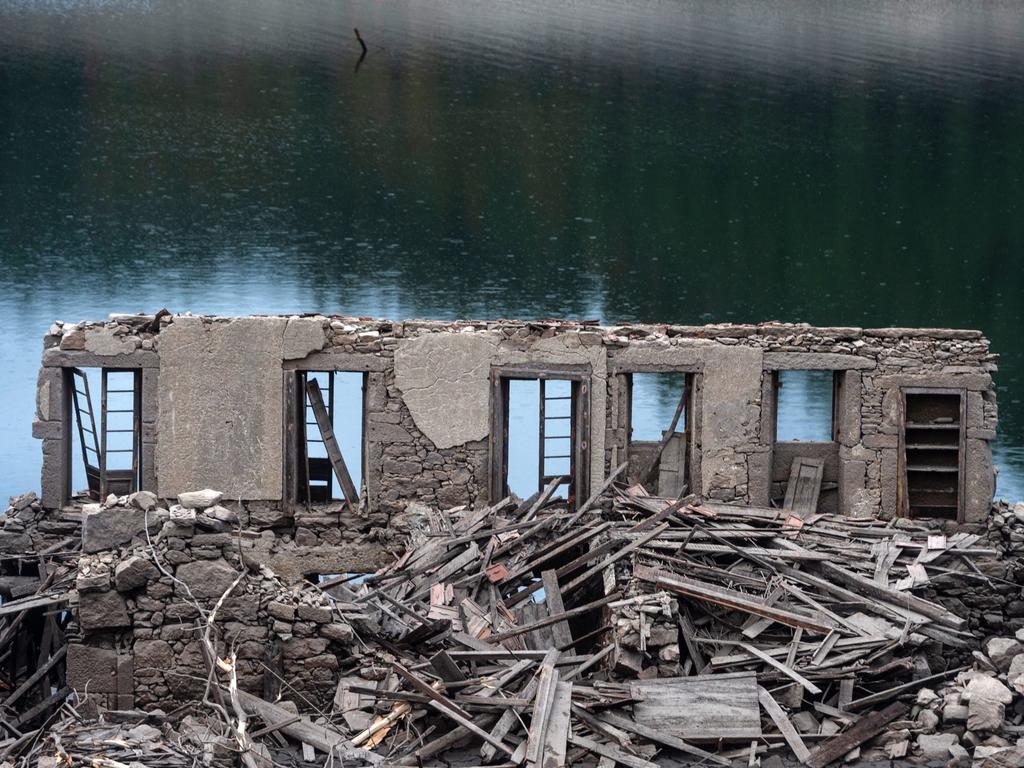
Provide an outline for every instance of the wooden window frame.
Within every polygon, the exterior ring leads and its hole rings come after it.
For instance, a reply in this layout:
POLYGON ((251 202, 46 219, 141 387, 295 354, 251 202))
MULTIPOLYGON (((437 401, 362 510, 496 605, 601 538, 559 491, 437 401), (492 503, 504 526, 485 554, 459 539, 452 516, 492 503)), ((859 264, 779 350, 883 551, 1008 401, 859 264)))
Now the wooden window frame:
MULTIPOLYGON (((62 369, 64 396, 64 407, 62 417, 64 423, 63 504, 69 503, 75 492, 73 486, 74 458, 72 429, 77 432, 89 497, 101 501, 114 491, 123 496, 144 489, 143 479, 149 476, 143 448, 143 368, 93 366, 67 366, 62 369), (108 449, 108 435, 115 431, 108 428, 108 396, 110 392, 108 378, 112 374, 132 374, 132 449, 108 449), (113 453, 132 452, 132 467, 122 470, 110 470, 107 465, 107 454, 113 453), (99 421, 97 426, 96 402, 89 391, 87 370, 99 371, 101 383, 99 402, 99 421), (87 449, 82 419, 83 407, 80 397, 86 397, 89 408, 85 413, 89 418, 93 447, 87 449), (96 464, 91 466, 88 456, 89 449, 96 453, 96 464), (82 392, 76 385, 76 378, 80 378, 85 386, 82 392)), ((113 393, 125 393, 130 390, 114 390, 113 393)))
MULTIPOLYGON (((308 508, 313 502, 300 492, 305 482, 308 451, 308 435, 306 414, 307 406, 305 383, 310 374, 329 374, 331 385, 329 391, 329 410, 333 422, 334 396, 333 380, 337 374, 353 373, 361 376, 360 420, 361 426, 359 486, 356 490, 361 498, 368 497, 368 479, 369 473, 367 423, 367 404, 370 384, 368 371, 322 367, 285 369, 284 373, 285 439, 284 469, 285 491, 285 503, 291 509, 298 507, 308 508)), ((317 503, 330 503, 344 501, 335 498, 332 492, 331 498, 317 503)), ((338 479, 332 476, 329 487, 334 488, 338 479)))
MULTIPOLYGON (((589 365, 565 365, 510 364, 492 366, 490 374, 491 396, 490 400, 489 479, 489 491, 492 504, 508 495, 508 452, 509 382, 513 380, 568 380, 572 386, 572 421, 570 446, 573 456, 571 462, 573 495, 577 503, 582 503, 589 493, 590 479, 591 393, 592 372, 589 365)), ((539 473, 543 474, 542 458, 538 456, 539 473)))
POLYGON ((694 486, 692 481, 695 450, 695 395, 698 372, 689 369, 652 371, 640 370, 622 370, 618 372, 625 390, 622 401, 624 413, 620 421, 624 430, 623 455, 621 461, 629 462, 632 444, 635 442, 632 437, 633 429, 633 377, 637 374, 666 374, 682 376, 686 393, 683 416, 683 431, 686 436, 686 453, 684 467, 684 481, 690 493, 694 486))

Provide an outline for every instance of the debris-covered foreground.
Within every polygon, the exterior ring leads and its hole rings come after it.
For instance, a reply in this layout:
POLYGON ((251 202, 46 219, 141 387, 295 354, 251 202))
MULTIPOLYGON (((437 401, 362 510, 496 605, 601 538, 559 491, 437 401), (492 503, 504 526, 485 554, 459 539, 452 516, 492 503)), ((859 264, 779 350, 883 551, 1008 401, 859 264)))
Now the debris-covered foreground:
MULTIPOLYGON (((1024 766, 1024 621, 992 607, 1021 602, 1020 542, 1024 539, 1024 508, 995 510, 987 534, 943 533, 915 522, 866 520, 655 497, 610 483, 576 511, 551 498, 557 481, 527 502, 509 498, 487 509, 424 512, 403 556, 368 578, 343 575, 305 588, 333 599, 335 618, 353 629, 331 708, 290 700, 287 684, 274 702, 239 689, 235 650, 223 635, 217 608, 239 584, 260 574, 242 570, 217 604, 198 618, 210 672, 204 701, 167 713, 101 711, 85 691, 75 691, 43 728, 22 731, 9 723, 0 750, 5 765, 108 766, 430 765, 458 750, 484 765, 655 765, 665 758, 705 765, 754 765, 781 755, 818 768, 841 760, 898 758, 985 768, 1024 766)), ((17 600, 6 605, 0 639, 12 637, 17 600)), ((55 579, 50 579, 25 601, 53 600, 55 579)), ((161 569, 159 547, 151 543, 148 552, 161 569)))

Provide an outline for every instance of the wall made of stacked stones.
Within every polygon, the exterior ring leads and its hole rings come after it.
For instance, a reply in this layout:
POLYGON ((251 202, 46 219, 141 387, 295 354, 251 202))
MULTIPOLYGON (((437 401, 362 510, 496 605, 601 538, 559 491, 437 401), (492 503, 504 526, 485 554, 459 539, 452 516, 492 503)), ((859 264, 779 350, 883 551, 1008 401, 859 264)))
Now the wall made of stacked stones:
POLYGON ((144 493, 84 512, 83 551, 71 606, 75 619, 69 632, 68 668, 70 685, 105 696, 116 706, 166 706, 203 698, 208 672, 203 640, 209 614, 217 607, 213 639, 222 658, 232 651, 237 657, 236 671, 240 688, 257 695, 284 688, 284 697, 303 702, 303 709, 327 708, 337 687, 339 662, 355 635, 330 598, 300 577, 306 569, 337 566, 338 547, 315 535, 315 527, 300 527, 294 535, 243 529, 237 513, 216 503, 202 511, 175 506, 168 510, 156 506, 155 499, 144 493))
POLYGON ((106 323, 55 324, 46 337, 34 432, 43 439, 43 504, 58 507, 70 491, 55 479, 66 475, 71 433, 64 369, 73 366, 132 367, 142 369, 143 485, 170 499, 189 487, 222 487, 229 498, 264 503, 286 515, 293 510, 294 489, 288 490, 287 376, 294 371, 359 371, 367 378, 364 414, 365 436, 365 514, 395 515, 413 501, 441 506, 485 503, 490 497, 494 371, 536 366, 555 372, 561 367, 583 369, 590 397, 589 474, 594 484, 616 465, 626 449, 629 428, 622 399, 624 376, 641 371, 691 372, 696 393, 690 450, 691 489, 715 500, 766 505, 784 494, 792 452, 775 448, 771 380, 776 371, 791 369, 831 370, 843 378, 836 440, 806 449, 826 457, 824 509, 852 515, 897 514, 899 400, 905 387, 936 387, 966 391, 965 505, 969 522, 983 518, 993 491, 991 448, 998 416, 991 376, 996 362, 980 332, 953 330, 826 328, 789 324, 697 326, 636 325, 601 327, 569 322, 392 322, 359 318, 314 316, 221 318, 164 315, 157 317, 116 316, 106 323))

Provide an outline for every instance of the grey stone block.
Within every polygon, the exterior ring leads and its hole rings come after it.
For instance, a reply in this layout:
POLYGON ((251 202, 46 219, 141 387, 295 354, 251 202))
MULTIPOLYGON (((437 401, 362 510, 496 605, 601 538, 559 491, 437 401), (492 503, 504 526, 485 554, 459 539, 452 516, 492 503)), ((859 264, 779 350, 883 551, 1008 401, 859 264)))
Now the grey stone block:
POLYGON ((90 632, 130 627, 131 623, 124 598, 114 591, 92 592, 80 595, 78 610, 79 623, 85 632, 90 632))
POLYGON ((118 653, 113 650, 72 643, 67 646, 67 677, 69 686, 81 692, 89 691, 91 693, 112 694, 117 692, 118 653))
MULTIPOLYGON (((109 550, 131 541, 134 537, 143 535, 146 528, 146 513, 141 510, 132 508, 113 507, 84 514, 82 528, 83 551, 88 554, 109 550)), ((166 515, 149 512, 150 533, 155 533, 166 519, 166 515)))

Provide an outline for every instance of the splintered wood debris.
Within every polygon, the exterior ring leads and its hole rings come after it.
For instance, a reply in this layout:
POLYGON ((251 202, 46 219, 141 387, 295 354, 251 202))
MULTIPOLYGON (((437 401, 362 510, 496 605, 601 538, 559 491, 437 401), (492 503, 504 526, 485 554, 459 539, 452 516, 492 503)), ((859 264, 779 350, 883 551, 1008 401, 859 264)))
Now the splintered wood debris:
MULTIPOLYGON (((660 498, 610 481, 576 510, 546 490, 523 502, 511 496, 487 508, 432 511, 402 556, 373 575, 337 577, 307 589, 326 591, 357 628, 359 647, 343 667, 332 711, 310 716, 237 690, 233 698, 249 718, 247 765, 270 766, 287 746, 320 765, 425 765, 456 748, 474 750, 477 763, 553 768, 581 764, 652 766, 663 754, 708 765, 754 764, 770 751, 792 754, 800 762, 819 768, 852 754, 908 713, 908 704, 924 686, 950 680, 965 669, 953 662, 978 644, 959 615, 910 591, 929 574, 972 573, 968 561, 994 554, 973 535, 957 534, 941 540, 922 525, 729 505, 692 498, 660 498), (947 649, 948 667, 928 669, 923 647, 947 649)), ((169 739, 170 726, 123 734, 67 705, 63 724, 27 744, 25 735, 6 739, 4 756, 56 753, 62 765, 183 765, 203 751, 184 738, 169 739), (123 752, 133 742, 134 759, 123 752)), ((234 742, 217 733, 205 751, 205 764, 230 764, 234 742)))

